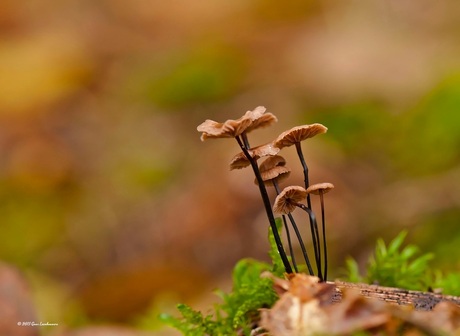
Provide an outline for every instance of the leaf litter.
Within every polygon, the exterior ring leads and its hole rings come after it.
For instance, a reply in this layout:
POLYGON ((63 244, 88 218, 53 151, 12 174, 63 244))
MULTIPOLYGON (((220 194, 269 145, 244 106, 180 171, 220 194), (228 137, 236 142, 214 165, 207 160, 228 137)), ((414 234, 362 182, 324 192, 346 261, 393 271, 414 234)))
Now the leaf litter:
POLYGON ((261 310, 260 326, 258 335, 285 336, 332 335, 363 335, 431 335, 435 336, 448 335, 460 335, 460 307, 453 302, 445 301, 440 302, 431 311, 420 311, 409 305, 401 305, 363 296, 359 290, 347 288, 339 289, 336 284, 320 282, 318 277, 301 274, 296 274, 287 279, 274 278, 274 289, 279 295, 279 299, 271 309, 265 309, 261 310), (342 299, 338 302, 334 302, 338 291, 341 292, 342 299))

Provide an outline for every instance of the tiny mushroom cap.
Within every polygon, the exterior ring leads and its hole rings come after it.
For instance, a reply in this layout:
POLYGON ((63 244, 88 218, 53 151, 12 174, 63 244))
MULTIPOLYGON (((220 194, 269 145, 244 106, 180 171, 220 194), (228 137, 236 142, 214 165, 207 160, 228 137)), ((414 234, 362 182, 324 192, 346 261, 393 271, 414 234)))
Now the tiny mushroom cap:
POLYGON ((328 192, 334 188, 334 185, 330 183, 320 183, 309 186, 307 189, 307 193, 311 193, 317 195, 321 194, 320 193, 321 190, 323 194, 324 194, 328 192))
MULTIPOLYGON (((271 169, 264 171, 260 171, 262 179, 263 180, 265 185, 269 186, 273 186, 273 182, 276 178, 276 181, 280 181, 285 179, 289 176, 291 171, 288 167, 282 166, 276 166, 271 169)), ((254 183, 258 185, 257 177, 254 181, 254 183)))
POLYGON ((283 156, 278 155, 274 155, 269 157, 262 162, 259 168, 260 172, 265 171, 277 166, 285 166, 286 162, 286 161, 283 156))
POLYGON ((327 128, 323 125, 318 123, 314 123, 314 124, 298 126, 292 128, 282 133, 278 137, 274 142, 275 146, 279 148, 287 147, 301 142, 318 134, 327 133, 327 128))
MULTIPOLYGON (((273 146, 273 143, 269 143, 262 145, 249 149, 248 148, 248 153, 256 160, 262 157, 270 156, 275 155, 281 150, 273 146)), ((243 151, 234 156, 230 163, 230 170, 239 169, 245 168, 251 164, 245 155, 243 151)))
POLYGON ((262 128, 270 126, 279 120, 271 113, 266 113, 255 119, 254 119, 252 123, 247 127, 246 132, 249 132, 253 130, 258 128, 262 128))
MULTIPOLYGON (((286 161, 283 157, 278 155, 268 157, 264 162, 260 163, 259 169, 262 179, 267 186, 273 186, 272 181, 276 179, 278 181, 283 180, 289 176, 291 171, 288 167, 285 166, 286 161)), ((255 184, 258 184, 257 178, 254 181, 255 184)))
POLYGON ((208 119, 197 127, 197 131, 202 132, 201 138, 201 142, 209 138, 233 138, 242 134, 246 129, 252 122, 251 120, 243 117, 236 120, 230 119, 223 123, 221 123, 208 119))
POLYGON ((248 111, 241 117, 235 120, 231 119, 221 123, 208 119, 197 127, 197 131, 202 132, 201 141, 204 141, 209 138, 233 138, 239 136, 244 132, 248 132, 257 128, 269 126, 270 125, 277 121, 277 119, 273 114, 269 113, 265 114, 266 108, 262 106, 260 106, 251 111, 248 111))
POLYGON ((296 203, 300 203, 300 202, 305 200, 307 193, 305 188, 298 186, 288 186, 276 197, 273 208, 273 211, 278 214, 286 214, 290 213, 296 209, 296 203))

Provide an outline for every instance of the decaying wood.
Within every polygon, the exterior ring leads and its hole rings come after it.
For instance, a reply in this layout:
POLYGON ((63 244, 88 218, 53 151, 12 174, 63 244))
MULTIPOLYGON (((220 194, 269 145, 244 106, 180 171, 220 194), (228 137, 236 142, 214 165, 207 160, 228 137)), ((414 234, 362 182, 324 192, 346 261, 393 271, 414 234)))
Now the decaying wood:
POLYGON ((342 291, 345 289, 350 289, 359 290, 364 297, 373 298, 400 305, 412 305, 416 310, 431 311, 440 301, 450 301, 460 306, 460 297, 444 295, 430 292, 425 292, 386 287, 375 285, 360 284, 337 281, 334 283, 336 286, 336 293, 333 298, 333 302, 339 302, 342 298, 342 291))

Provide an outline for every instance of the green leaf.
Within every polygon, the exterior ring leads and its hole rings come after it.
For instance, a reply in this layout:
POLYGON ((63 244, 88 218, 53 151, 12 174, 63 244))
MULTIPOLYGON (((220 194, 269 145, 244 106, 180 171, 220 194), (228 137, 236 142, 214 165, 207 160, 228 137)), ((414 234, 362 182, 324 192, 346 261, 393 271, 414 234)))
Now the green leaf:
POLYGON ((260 279, 260 274, 264 271, 270 271, 270 265, 268 264, 251 259, 243 259, 238 262, 234 268, 233 273, 233 283, 234 289, 238 289, 247 284, 254 283, 260 279))
POLYGON ((413 245, 408 245, 402 250, 401 254, 401 258, 405 260, 407 260, 419 253, 419 249, 417 246, 413 245))
POLYGON ((409 245, 403 248, 403 244, 404 240, 407 235, 407 231, 402 231, 397 237, 393 239, 387 247, 383 240, 379 239, 376 244, 375 255, 370 257, 368 261, 367 272, 365 279, 370 283, 377 283, 383 286, 397 287, 415 290, 426 290, 428 286, 432 281, 432 277, 428 263, 433 257, 430 253, 417 257, 420 252, 418 247, 414 245, 409 245))
POLYGON ((394 254, 398 251, 407 235, 408 232, 406 230, 399 232, 398 236, 391 241, 388 248, 388 254, 394 254))
POLYGON ((434 255, 430 253, 428 253, 418 258, 411 263, 408 268, 408 271, 414 272, 418 272, 417 271, 421 273, 425 271, 427 269, 428 261, 433 259, 434 257, 434 255))
POLYGON ((351 282, 361 282, 362 278, 359 272, 359 270, 358 263, 351 257, 347 257, 345 263, 346 261, 346 268, 347 280, 351 282))

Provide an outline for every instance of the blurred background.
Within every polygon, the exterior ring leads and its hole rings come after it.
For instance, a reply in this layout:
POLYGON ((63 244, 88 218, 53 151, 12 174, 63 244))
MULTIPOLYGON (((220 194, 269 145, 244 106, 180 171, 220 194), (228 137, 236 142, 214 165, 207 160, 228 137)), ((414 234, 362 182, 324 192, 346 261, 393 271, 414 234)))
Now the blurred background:
MULTIPOLYGON (((80 0, 9 0, 0 2, 0 261, 19 269, 29 288, 38 320, 59 323, 59 328, 40 329, 42 335, 99 323, 116 323, 154 331, 162 335, 176 335, 171 329, 163 329, 155 317, 160 312, 174 312, 175 303, 184 302, 205 310, 219 300, 211 291, 216 288, 231 289, 231 267, 244 256, 268 261, 267 222, 251 170, 229 171, 228 163, 239 148, 231 138, 201 142, 195 127, 207 118, 219 121, 234 119, 262 104, 279 118, 278 124, 249 134, 252 145, 269 142, 283 131, 297 125, 318 122, 330 128, 328 133, 302 143, 309 166, 311 183, 332 182, 336 188, 326 196, 331 279, 340 275, 346 255, 365 262, 378 236, 388 240, 405 228, 410 232, 407 240, 436 255, 431 265, 449 271, 459 271, 460 179, 460 2, 453 0, 385 0, 357 1, 307 0, 162 1, 80 0)), ((302 185, 301 170, 293 147, 282 151, 294 173, 284 185, 302 185)))

